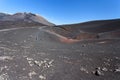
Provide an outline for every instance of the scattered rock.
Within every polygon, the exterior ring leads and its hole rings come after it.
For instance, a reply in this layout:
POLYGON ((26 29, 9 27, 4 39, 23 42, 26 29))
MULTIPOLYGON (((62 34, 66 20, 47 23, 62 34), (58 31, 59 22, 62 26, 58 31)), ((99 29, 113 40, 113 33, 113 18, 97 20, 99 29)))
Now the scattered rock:
POLYGON ((116 69, 115 68, 115 72, 120 72, 120 67, 116 69))
POLYGON ((29 73, 28 74, 31 80, 33 78, 31 77, 37 74, 35 71, 32 71, 29 73))
POLYGON ((46 60, 40 61, 35 60, 34 63, 36 65, 40 67, 43 66, 43 67, 47 67, 47 68, 51 67, 54 60, 49 60, 51 61, 46 60))
POLYGON ((13 60, 13 57, 9 56, 0 56, 0 60, 4 60, 2 61, 7 60, 13 60))
POLYGON ((10 80, 8 74, 6 73, 2 74, 0 74, 0 80, 10 80))
POLYGON ((104 68, 103 66, 102 71, 108 71, 108 70, 105 66, 104 68))
POLYGON ((95 69, 97 70, 92 72, 94 73, 93 74, 97 75, 95 76, 100 76, 105 74, 102 72, 100 67, 99 67, 95 69))
POLYGON ((30 66, 33 66, 34 65, 33 60, 33 58, 27 58, 29 57, 26 58, 30 66))
POLYGON ((83 43, 82 47, 86 47, 85 43, 84 45, 83 43))
POLYGON ((83 67, 81 67, 80 70, 86 73, 90 73, 83 67))
POLYGON ((104 74, 99 70, 97 70, 93 73, 97 76, 100 76, 104 74))
POLYGON ((47 78, 45 76, 41 75, 39 77, 41 80, 45 80, 47 78))

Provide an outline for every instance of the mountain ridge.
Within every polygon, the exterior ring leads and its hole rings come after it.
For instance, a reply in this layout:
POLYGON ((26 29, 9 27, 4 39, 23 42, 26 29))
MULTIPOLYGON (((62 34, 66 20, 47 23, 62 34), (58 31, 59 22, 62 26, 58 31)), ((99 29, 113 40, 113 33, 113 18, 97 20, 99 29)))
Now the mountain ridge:
POLYGON ((48 26, 53 26, 56 24, 51 23, 44 18, 38 15, 32 13, 28 13, 24 12, 25 13, 18 13, 12 14, 0 13, 0 21, 12 21, 10 22, 14 21, 12 22, 17 21, 23 21, 24 23, 24 21, 29 23, 33 22, 42 24, 48 26))

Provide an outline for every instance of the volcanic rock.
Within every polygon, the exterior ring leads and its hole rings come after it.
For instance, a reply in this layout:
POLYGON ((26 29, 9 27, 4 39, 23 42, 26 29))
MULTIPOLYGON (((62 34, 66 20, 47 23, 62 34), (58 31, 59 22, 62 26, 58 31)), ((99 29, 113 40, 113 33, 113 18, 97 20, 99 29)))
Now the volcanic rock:
MULTIPOLYGON (((10 26, 3 21, 2 24, 6 25, 6 27, 3 26, 0 30, 0 80, 119 80, 120 78, 119 70, 120 58, 120 36, 119 38, 120 24, 119 19, 115 19, 117 20, 109 20, 105 21, 103 20, 99 21, 95 21, 77 24, 70 25, 64 26, 66 25, 54 26, 45 26, 45 24, 39 25, 36 28, 36 24, 31 25, 27 23, 26 26, 21 26, 21 21, 20 23, 18 19, 18 24, 15 25, 19 25, 12 28, 12 24, 10 24, 10 26), (113 72, 115 70, 118 72, 113 72), (94 70, 94 74, 92 73, 94 70)), ((10 19, 4 17, 5 16, 20 16, 18 17, 22 19, 28 14, 24 13, 18 13, 13 15, 5 14, 0 14, 0 16, 2 16, 5 18, 1 19, 1 21, 4 19, 8 20, 10 19)), ((26 16, 28 17, 22 22, 25 22, 30 19, 30 16, 26 16)), ((16 18, 11 18, 12 20, 16 19, 15 21, 9 20, 13 22, 14 22, 19 18, 14 17, 16 18)), ((29 15, 33 16, 37 15, 31 14, 29 15)), ((34 20, 31 21, 34 23, 34 20)))

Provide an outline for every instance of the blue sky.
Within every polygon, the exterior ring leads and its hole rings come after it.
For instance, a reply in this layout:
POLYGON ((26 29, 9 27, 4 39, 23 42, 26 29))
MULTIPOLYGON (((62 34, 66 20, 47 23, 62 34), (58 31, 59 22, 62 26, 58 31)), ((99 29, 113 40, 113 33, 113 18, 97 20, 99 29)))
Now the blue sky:
POLYGON ((52 22, 56 24, 69 24, 83 22, 93 20, 105 19, 109 19, 120 18, 120 0, 0 0, 0 12, 10 13, 23 12, 30 12, 38 14, 44 17, 51 22, 52 22))

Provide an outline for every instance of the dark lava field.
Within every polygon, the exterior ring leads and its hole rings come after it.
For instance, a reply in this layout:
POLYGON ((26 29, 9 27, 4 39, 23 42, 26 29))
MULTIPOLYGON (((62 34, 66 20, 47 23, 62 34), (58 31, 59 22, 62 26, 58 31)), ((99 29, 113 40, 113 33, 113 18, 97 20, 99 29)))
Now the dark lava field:
POLYGON ((7 25, 3 24, 7 27, 3 27, 2 24, 7 21, 1 21, 0 32, 0 80, 119 80, 120 78, 120 19, 116 19, 114 20, 107 20, 91 21, 83 23, 67 25, 52 25, 52 26, 41 24, 43 25, 39 25, 39 23, 35 23, 38 25, 33 25, 33 23, 30 27, 26 25, 28 24, 29 26, 29 23, 23 24, 18 26, 8 27, 12 25, 10 22, 11 25, 7 25))

